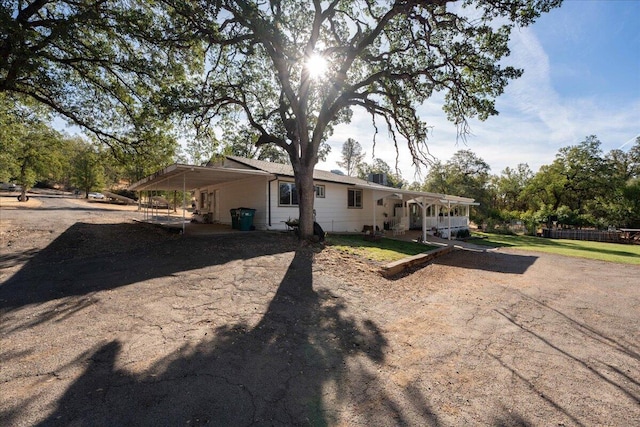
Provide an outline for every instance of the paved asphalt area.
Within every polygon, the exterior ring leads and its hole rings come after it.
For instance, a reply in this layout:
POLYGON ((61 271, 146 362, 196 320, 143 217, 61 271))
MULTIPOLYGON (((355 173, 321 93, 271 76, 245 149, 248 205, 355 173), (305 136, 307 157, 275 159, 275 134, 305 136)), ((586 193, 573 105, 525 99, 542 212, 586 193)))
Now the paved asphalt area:
POLYGON ((468 425, 505 426, 638 426, 640 418, 640 267, 510 250, 484 251, 457 250, 412 273, 387 281, 369 264, 329 247, 300 247, 290 235, 252 232, 231 236, 180 236, 130 221, 131 213, 44 196, 37 208, 0 209, 0 426, 130 426, 257 425, 451 426, 468 425))

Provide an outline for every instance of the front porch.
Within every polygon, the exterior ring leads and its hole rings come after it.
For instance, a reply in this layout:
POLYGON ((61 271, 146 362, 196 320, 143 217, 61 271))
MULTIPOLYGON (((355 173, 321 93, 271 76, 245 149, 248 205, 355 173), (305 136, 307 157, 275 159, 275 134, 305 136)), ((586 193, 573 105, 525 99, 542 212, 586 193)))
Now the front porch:
POLYGON ((469 216, 471 206, 478 205, 471 199, 449 195, 410 191, 395 189, 383 190, 377 189, 374 193, 374 201, 371 209, 374 228, 387 231, 394 236, 401 236, 412 230, 416 230, 420 233, 419 240, 424 242, 430 236, 452 239, 456 237, 459 231, 469 229, 469 216), (382 214, 384 218, 380 218, 378 211, 382 214))

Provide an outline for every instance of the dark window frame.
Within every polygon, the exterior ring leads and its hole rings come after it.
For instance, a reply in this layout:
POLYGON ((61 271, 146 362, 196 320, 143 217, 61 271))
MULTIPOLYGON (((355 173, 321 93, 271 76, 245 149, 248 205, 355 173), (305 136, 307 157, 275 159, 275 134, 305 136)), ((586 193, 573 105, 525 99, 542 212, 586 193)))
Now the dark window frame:
POLYGON ((299 207, 299 202, 296 187, 294 182, 288 181, 278 181, 278 207, 299 207), (288 203, 283 203, 284 196, 282 192, 283 186, 288 186, 289 191, 288 195, 289 201, 288 203))
POLYGON ((347 201, 347 205, 348 209, 363 209, 363 190, 355 188, 348 188, 347 201), (359 199, 358 195, 359 193, 359 199))

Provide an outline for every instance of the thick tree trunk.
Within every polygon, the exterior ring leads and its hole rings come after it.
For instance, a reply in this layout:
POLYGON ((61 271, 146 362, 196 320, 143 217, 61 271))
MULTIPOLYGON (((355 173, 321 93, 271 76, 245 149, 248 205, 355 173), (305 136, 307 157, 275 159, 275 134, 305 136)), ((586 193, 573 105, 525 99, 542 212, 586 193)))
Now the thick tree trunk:
POLYGON ((299 209, 299 236, 300 240, 310 240, 313 236, 313 226, 314 220, 313 215, 315 195, 313 179, 313 172, 314 166, 301 164, 296 168, 297 172, 295 177, 296 187, 298 193, 299 209))

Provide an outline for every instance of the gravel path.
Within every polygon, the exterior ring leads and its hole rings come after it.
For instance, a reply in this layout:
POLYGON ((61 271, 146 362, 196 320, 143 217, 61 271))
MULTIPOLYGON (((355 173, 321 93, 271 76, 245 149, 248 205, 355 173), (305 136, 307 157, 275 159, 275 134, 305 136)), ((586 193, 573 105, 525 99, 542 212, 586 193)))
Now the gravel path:
POLYGON ((640 267, 509 250, 478 252, 458 250, 413 273, 392 281, 382 278, 373 265, 326 247, 301 247, 287 234, 254 232, 230 236, 178 236, 131 221, 132 213, 78 200, 42 197, 34 208, 0 206, 0 425, 205 425, 545 425, 637 425, 640 415, 640 267))

